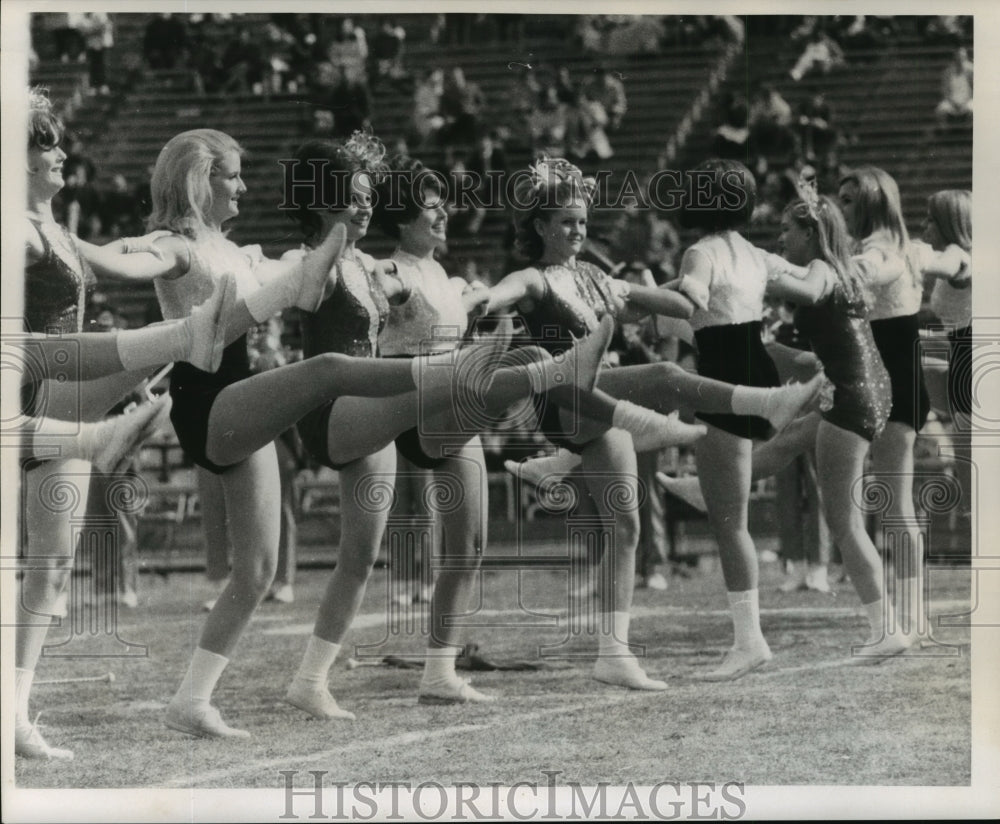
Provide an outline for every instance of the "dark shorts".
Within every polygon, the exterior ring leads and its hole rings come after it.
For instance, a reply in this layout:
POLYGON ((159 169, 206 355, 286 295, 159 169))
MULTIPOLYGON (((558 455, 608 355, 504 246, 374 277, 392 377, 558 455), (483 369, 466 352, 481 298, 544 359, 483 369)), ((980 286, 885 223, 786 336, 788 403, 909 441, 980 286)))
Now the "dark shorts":
MULTIPOLYGON (((698 349, 698 372, 700 376, 738 385, 757 387, 777 387, 781 385, 778 372, 762 341, 760 320, 747 323, 706 327, 695 332, 698 349)), ((771 425, 765 418, 727 414, 697 412, 696 418, 736 436, 749 439, 767 439, 771 433, 771 425)))
POLYGON ((972 328, 971 324, 966 327, 954 330, 948 334, 950 345, 950 355, 948 373, 948 395, 951 411, 971 415, 972 411, 972 369, 973 365, 972 328))
MULTIPOLYGON (((427 455, 421 447, 418 428, 414 427, 407 430, 396 437, 395 443, 399 453, 411 463, 420 468, 432 470, 441 467, 449 459, 445 458, 435 458, 427 455)), ((415 355, 391 355, 386 357, 400 359, 413 359, 415 355)))
POLYGON ((871 327, 876 346, 890 377, 891 384, 892 406, 888 421, 907 425, 919 432, 926 422, 930 409, 929 395, 925 386, 922 367, 920 362, 919 329, 916 314, 871 321, 871 327))
POLYGON ((549 393, 543 392, 531 395, 537 421, 537 431, 554 445, 565 449, 576 454, 581 454, 587 443, 574 443, 570 438, 570 433, 566 432, 560 411, 561 407, 549 398, 549 393))

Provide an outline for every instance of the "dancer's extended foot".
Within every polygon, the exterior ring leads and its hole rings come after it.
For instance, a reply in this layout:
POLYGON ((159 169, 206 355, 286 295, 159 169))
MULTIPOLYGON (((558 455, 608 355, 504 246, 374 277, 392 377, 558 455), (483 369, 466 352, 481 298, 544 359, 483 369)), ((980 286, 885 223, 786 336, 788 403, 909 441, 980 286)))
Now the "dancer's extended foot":
POLYGON ((52 746, 48 744, 39 732, 36 717, 36 722, 32 724, 20 721, 15 723, 15 754, 27 758, 53 760, 71 760, 75 757, 71 750, 52 746))
POLYGON ((200 370, 216 373, 220 365, 225 347, 226 323, 236 299, 237 289, 234 276, 226 273, 216 284, 212 296, 206 301, 193 309, 190 315, 182 321, 186 326, 189 341, 187 356, 183 359, 200 370))
POLYGON ((300 281, 295 306, 305 311, 315 312, 324 299, 332 265, 342 254, 346 244, 346 229, 343 224, 338 224, 333 227, 319 246, 299 261, 299 273, 300 281))
POLYGON ((161 426, 165 423, 169 414, 171 403, 169 396, 164 395, 155 401, 141 405, 131 412, 93 424, 84 424, 80 436, 82 458, 91 462, 98 471, 105 473, 114 473, 122 469, 135 450, 161 426))
POLYGON ((619 401, 616 405, 613 417, 614 426, 627 430, 632 436, 634 449, 638 453, 661 450, 668 447, 693 444, 706 435, 707 427, 702 424, 688 424, 680 420, 677 410, 666 416, 648 408, 625 401, 619 401))
POLYGON ((904 654, 917 640, 914 634, 905 635, 898 632, 891 635, 885 635, 878 639, 870 639, 866 644, 852 647, 851 654, 851 663, 855 665, 878 665, 894 657, 904 654))
POLYGON ((661 691, 668 689, 666 682, 649 678, 633 654, 620 656, 599 656, 595 664, 593 676, 597 681, 638 690, 661 691))
POLYGON ((665 491, 702 513, 707 513, 707 508, 697 476, 686 476, 679 478, 670 477, 663 472, 656 472, 656 480, 665 491))
POLYGON ((487 703, 491 703, 497 700, 496 696, 480 692, 472 687, 468 679, 463 679, 454 675, 448 678, 434 681, 422 680, 419 688, 418 703, 425 704, 487 703))
POLYGON ((817 398, 823 386, 824 374, 819 371, 812 379, 805 383, 791 383, 776 389, 769 402, 766 416, 776 432, 780 432, 797 417, 805 412, 808 405, 817 398))
POLYGON ((762 666, 772 659, 773 655, 766 643, 749 648, 732 647, 727 653, 721 666, 714 670, 701 676, 699 680, 715 682, 736 680, 762 666))
POLYGON ((582 464, 582 460, 580 456, 561 447, 555 455, 531 458, 521 462, 516 462, 512 460, 505 460, 504 465, 506 470, 522 482, 534 486, 540 494, 547 494, 551 487, 558 483, 570 472, 582 464))
POLYGON ((285 696, 286 702, 318 719, 327 720, 335 719, 350 720, 355 720, 355 714, 340 707, 325 685, 317 687, 303 684, 293 680, 285 696))
POLYGON ((207 703, 193 705, 186 702, 179 702, 175 700, 168 706, 165 717, 165 725, 173 730, 197 737, 218 738, 251 738, 248 731, 231 727, 223 721, 218 709, 207 703))

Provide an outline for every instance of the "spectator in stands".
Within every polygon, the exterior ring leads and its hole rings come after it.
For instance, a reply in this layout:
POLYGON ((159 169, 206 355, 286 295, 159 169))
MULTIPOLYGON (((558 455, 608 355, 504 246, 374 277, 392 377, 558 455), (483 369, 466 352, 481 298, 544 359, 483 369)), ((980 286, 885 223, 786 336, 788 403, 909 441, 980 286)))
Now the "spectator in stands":
POLYGON ((409 76, 403 66, 403 60, 406 32, 392 17, 385 17, 377 34, 373 35, 370 51, 372 67, 369 73, 370 87, 373 91, 383 80, 387 80, 395 87, 408 82, 409 76))
POLYGON ((805 159, 810 163, 819 162, 828 167, 834 161, 831 156, 836 148, 838 137, 837 130, 832 126, 833 110, 823 94, 817 94, 803 101, 798 119, 800 146, 805 159))
POLYGON ((543 89, 539 103, 529 116, 529 126, 533 151, 536 156, 546 154, 550 156, 561 157, 566 155, 566 145, 570 116, 568 106, 559 102, 557 90, 554 85, 548 85, 543 89))
POLYGON ((472 190, 467 204, 458 203, 460 215, 450 226, 455 232, 473 235, 478 233, 486 216, 488 207, 494 204, 495 193, 500 190, 501 183, 491 185, 490 176, 501 181, 505 179, 508 168, 507 158, 498 131, 482 131, 475 145, 466 158, 463 165, 465 171, 478 185, 472 190))
POLYGON ((599 102, 589 99, 584 91, 579 96, 575 106, 567 107, 569 115, 568 134, 568 154, 571 159, 582 164, 609 159, 614 153, 607 135, 608 117, 603 107, 599 102))
POLYGON ((789 155, 795 151, 796 139, 792 127, 793 115, 791 107, 774 86, 768 83, 762 83, 754 92, 749 108, 749 125, 752 150, 755 155, 762 156, 769 159, 789 155))
POLYGON ((971 119, 973 108, 973 64, 964 47, 959 47, 942 74, 942 99, 935 111, 939 127, 945 127, 950 124, 967 122, 971 119))
POLYGON ((99 211, 102 235, 113 237, 123 237, 143 234, 143 225, 139 218, 139 207, 135 194, 130 190, 126 178, 121 174, 116 174, 112 179, 110 188, 104 192, 100 200, 99 211))
MULTIPOLYGON (((537 107, 542 94, 542 87, 534 71, 519 64, 510 64, 515 73, 511 77, 505 96, 511 114, 509 142, 511 146, 520 148, 532 146, 531 116, 537 107)), ((557 100, 560 94, 558 88, 556 92, 557 100)))
POLYGON ((634 197, 629 197, 624 203, 610 233, 608 250, 612 261, 617 264, 625 264, 625 271, 650 271, 653 285, 665 283, 676 275, 675 259, 680 250, 680 237, 674 225, 668 220, 662 218, 652 209, 644 206, 634 197))
POLYGON ((56 51, 61 63, 67 63, 72 60, 81 61, 85 60, 85 48, 84 39, 81 29, 83 13, 68 13, 56 16, 62 19, 56 22, 60 23, 53 31, 56 51))
POLYGON ((442 94, 440 100, 440 113, 445 120, 439 134, 440 139, 445 146, 453 145, 470 146, 475 140, 482 112, 485 106, 485 97, 478 84, 467 81, 462 68, 456 66, 444 79, 442 94))
POLYGON ((154 16, 146 26, 143 42, 144 54, 150 69, 173 69, 187 47, 187 29, 183 16, 169 13, 162 13, 154 16))
POLYGON ((276 23, 272 21, 266 24, 264 30, 264 39, 266 51, 266 56, 263 62, 263 86, 265 94, 279 94, 287 88, 291 92, 297 91, 298 84, 295 78, 291 77, 294 45, 294 37, 276 23))
POLYGON ((264 62, 261 55, 260 46, 254 42, 250 29, 244 27, 240 29, 236 39, 230 42, 223 54, 221 66, 225 77, 220 89, 222 93, 234 92, 238 94, 261 94, 263 90, 264 62))
POLYGON ((613 55, 653 55, 660 52, 660 46, 666 34, 666 30, 660 18, 653 15, 622 15, 622 20, 608 30, 603 53, 613 55))
POLYGON ((918 17, 918 29, 928 44, 945 45, 957 48, 971 38, 971 33, 965 30, 971 18, 959 16, 939 16, 935 17, 918 17))
POLYGON ((844 61, 843 51, 837 42, 831 37, 822 23, 817 23, 815 30, 807 43, 803 52, 789 74, 792 79, 797 82, 801 81, 806 75, 815 70, 819 70, 826 76, 833 68, 843 65, 844 61))
POLYGON ((601 66, 596 72, 594 77, 583 87, 583 93, 587 99, 598 105, 603 112, 609 131, 613 132, 617 131, 627 110, 627 99, 623 81, 605 66, 601 66))
POLYGON ((97 190, 93 183, 96 171, 93 163, 85 152, 82 141, 76 135, 70 139, 63 167, 64 187, 59 196, 64 210, 64 223, 69 231, 83 239, 88 239, 100 234, 100 219, 99 214, 100 198, 97 190))
POLYGON ((367 86, 362 77, 352 75, 347 65, 341 64, 339 68, 339 76, 330 96, 330 105, 334 119, 333 137, 347 138, 356 131, 366 129, 370 124, 370 97, 367 86))
POLYGON ((730 102, 727 108, 725 122, 716 129, 711 146, 710 154, 721 159, 731 159, 747 162, 750 150, 749 142, 748 109, 746 101, 741 97, 737 97, 730 102))
POLYGON ((100 12, 89 12, 82 14, 79 28, 83 36, 88 61, 89 75, 88 93, 93 94, 108 95, 110 91, 107 81, 105 62, 105 51, 114 45, 113 32, 113 26, 108 14, 100 12))
POLYGON ((327 58, 336 67, 342 66, 346 67, 349 75, 354 78, 363 78, 367 83, 366 66, 368 55, 367 39, 363 29, 355 24, 351 17, 343 17, 335 28, 332 40, 327 47, 327 58))
POLYGON ((444 73, 441 68, 430 69, 424 78, 416 86, 414 93, 414 103, 412 119, 412 124, 414 143, 419 146, 425 146, 443 125, 444 121, 440 111, 441 101, 444 85, 444 73))
POLYGON ((575 105, 578 99, 578 92, 572 80, 569 68, 564 65, 557 67, 553 84, 556 89, 558 98, 560 102, 570 106, 575 105))

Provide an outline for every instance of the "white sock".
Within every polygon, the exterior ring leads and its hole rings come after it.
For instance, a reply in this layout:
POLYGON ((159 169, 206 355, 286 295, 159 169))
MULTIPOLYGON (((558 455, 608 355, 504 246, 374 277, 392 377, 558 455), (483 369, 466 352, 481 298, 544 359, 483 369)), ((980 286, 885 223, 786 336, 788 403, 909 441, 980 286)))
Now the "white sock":
POLYGON ((301 286, 303 269, 299 264, 291 274, 279 277, 264 284, 258 289, 245 297, 245 304, 252 317, 259 323, 263 323, 283 310, 295 305, 301 286))
POLYGON ((774 388, 749 387, 740 385, 734 387, 731 403, 733 413, 739 415, 748 415, 767 418, 776 397, 774 388))
POLYGON ((867 616, 870 628, 870 641, 877 642, 882 639, 885 634, 886 621, 885 610, 885 600, 881 598, 877 600, 863 605, 867 616))
POLYGON ((631 431, 637 415, 645 419, 646 409, 628 401, 620 400, 615 403, 612 415, 612 427, 631 431))
POLYGON ((426 648, 425 653, 425 662, 422 680, 427 683, 433 683, 443 681, 449 681, 457 677, 455 670, 455 661, 459 651, 458 647, 448 647, 444 648, 426 648))
POLYGON ((759 611, 759 594, 757 589, 738 592, 726 592, 731 612, 734 629, 735 647, 742 649, 748 649, 765 642, 760 626, 759 611))
POLYGON ((116 345, 119 357, 125 371, 141 369, 184 360, 190 356, 190 328, 182 321, 171 321, 142 328, 128 330, 116 333, 116 345))
POLYGON ((312 634, 307 643, 307 647, 294 680, 317 688, 326 685, 330 668, 334 662, 341 648, 340 644, 332 643, 312 634))
POLYGON ((15 718, 17 724, 30 724, 28 709, 28 701, 32 686, 34 675, 34 671, 20 668, 16 668, 15 673, 15 705, 16 709, 15 718))
MULTIPOLYGON (((628 647, 628 643, 630 624, 630 613, 625 611, 615 611, 610 614, 610 627, 606 628, 602 626, 599 638, 599 653, 614 653, 622 655, 630 654, 628 647)), ((606 618, 607 614, 601 617, 606 618)))
POLYGON ((226 657, 198 647, 194 652, 189 668, 175 698, 189 701, 191 705, 208 703, 217 682, 230 660, 226 657))

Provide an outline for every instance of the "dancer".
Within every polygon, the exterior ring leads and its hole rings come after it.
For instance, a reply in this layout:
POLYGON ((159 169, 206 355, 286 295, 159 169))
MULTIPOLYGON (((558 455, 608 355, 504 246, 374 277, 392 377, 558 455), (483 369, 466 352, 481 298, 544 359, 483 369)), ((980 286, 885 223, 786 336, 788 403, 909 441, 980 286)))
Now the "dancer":
POLYGON ((220 318, 225 308, 227 292, 225 283, 185 321, 110 335, 83 335, 83 309, 96 281, 89 262, 107 274, 121 274, 145 258, 154 259, 148 239, 131 239, 118 249, 82 243, 55 222, 51 199, 63 188, 62 163, 66 156, 60 145, 64 130, 47 97, 33 90, 29 95, 28 168, 28 202, 26 226, 25 335, 8 339, 24 367, 21 397, 24 463, 21 489, 28 537, 23 549, 26 565, 15 610, 17 626, 15 657, 16 674, 15 753, 26 757, 71 759, 71 750, 49 746, 28 716, 28 703, 35 671, 51 620, 72 571, 74 544, 70 513, 46 505, 44 490, 53 477, 75 477, 80 508, 85 507, 91 461, 100 471, 115 472, 141 441, 155 431, 167 409, 166 401, 145 405, 132 414, 101 423, 84 423, 85 417, 103 413, 144 376, 144 370, 163 363, 170 356, 194 361, 209 369, 217 368, 221 351, 220 318), (73 380, 59 382, 51 379, 69 374, 73 380))
POLYGON ((890 489, 889 501, 885 516, 905 525, 894 558, 894 604, 897 628, 912 641, 918 632, 923 633, 923 568, 925 547, 921 546, 913 499, 914 446, 917 434, 926 421, 930 406, 919 355, 919 326, 917 316, 922 300, 922 277, 911 246, 903 217, 898 187, 894 179, 880 168, 862 167, 840 178, 838 196, 848 229, 860 248, 861 256, 872 263, 870 279, 873 298, 870 320, 875 341, 890 378, 892 407, 885 430, 873 441, 871 468, 873 475, 890 489))
MULTIPOLYGON (((598 680, 639 689, 665 689, 666 684, 648 677, 628 648, 629 613, 633 592, 638 515, 637 511, 611 511, 606 495, 608 484, 626 481, 637 500, 635 446, 621 429, 624 409, 647 407, 662 412, 688 406, 705 412, 760 415, 779 429, 785 426, 818 391, 819 381, 780 388, 737 386, 689 374, 674 363, 661 362, 602 371, 594 397, 566 398, 558 389, 536 399, 543 430, 553 443, 581 456, 584 480, 605 521, 613 525, 614 553, 606 553, 601 563, 613 567, 614 592, 602 593, 603 627, 594 674, 598 680)), ((558 351, 568 333, 581 333, 606 315, 628 317, 632 312, 691 317, 695 305, 677 291, 626 285, 613 281, 597 267, 576 260, 587 231, 589 191, 580 171, 563 160, 544 160, 532 168, 515 193, 520 209, 515 218, 519 253, 535 263, 506 277, 491 290, 490 311, 516 305, 536 340, 558 351), (554 327, 562 331, 562 341, 544 333, 554 327)), ((675 421, 675 443, 695 441, 704 434, 704 427, 690 427, 675 421)), ((680 285, 693 290, 691 276, 680 285)))
MULTIPOLYGON (((371 192, 383 169, 384 147, 373 137, 358 132, 344 145, 319 140, 307 143, 297 152, 297 168, 322 169, 322 179, 316 181, 316 191, 342 192, 344 196, 321 211, 311 208, 316 194, 298 180, 286 190, 285 203, 292 203, 308 249, 340 225, 346 228, 346 244, 333 269, 336 285, 317 310, 303 316, 303 346, 306 359, 331 351, 375 359, 379 353, 379 333, 383 331, 392 305, 406 304, 413 297, 399 275, 386 273, 396 264, 383 265, 357 249, 355 244, 366 236, 372 213, 371 192)), ((338 471, 343 490, 359 490, 366 479, 392 477, 396 470, 395 438, 409 431, 412 438, 420 416, 443 412, 460 399, 449 382, 423 386, 420 397, 414 392, 385 399, 338 397, 310 412, 297 424, 303 443, 317 461, 338 471)), ((357 493, 342 495, 340 551, 336 568, 328 584, 303 659, 286 695, 289 703, 318 718, 354 718, 354 714, 340 708, 328 689, 328 674, 360 604, 379 551, 388 511, 365 506, 357 493)), ((494 371, 489 386, 482 385, 481 401, 496 413, 530 392, 532 384, 543 387, 558 381, 592 383, 608 338, 606 334, 582 343, 562 364, 550 359, 531 369, 497 369, 499 351, 507 341, 480 350, 481 366, 494 371)), ((422 685, 421 699, 475 701, 485 697, 454 675, 453 667, 441 684, 422 685)), ((464 325, 468 310, 480 299, 472 296, 454 317, 464 325)))
POLYGON ((199 736, 248 738, 249 732, 228 726, 209 699, 256 607, 269 590, 276 562, 279 522, 279 477, 272 440, 314 408, 339 395, 387 396, 415 389, 421 381, 434 382, 441 366, 459 370, 474 349, 406 362, 359 359, 328 352, 250 377, 245 338, 246 330, 291 304, 312 311, 321 303, 330 272, 347 239, 344 226, 334 227, 313 252, 298 261, 270 261, 263 258, 258 247, 238 247, 226 239, 221 227, 239 213, 239 200, 246 189, 241 177, 241 149, 231 137, 215 130, 198 129, 176 135, 162 149, 153 172, 151 229, 170 229, 174 234, 156 241, 163 259, 147 267, 145 275, 154 278, 162 312, 166 318, 182 317, 222 272, 233 272, 240 296, 227 319, 227 347, 215 376, 185 364, 176 365, 171 376, 172 420, 182 447, 195 463, 219 476, 223 488, 228 542, 234 550, 232 577, 209 615, 187 673, 167 709, 166 722, 172 729, 199 736))

